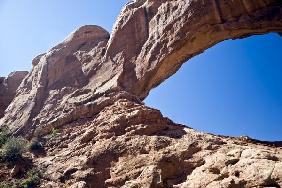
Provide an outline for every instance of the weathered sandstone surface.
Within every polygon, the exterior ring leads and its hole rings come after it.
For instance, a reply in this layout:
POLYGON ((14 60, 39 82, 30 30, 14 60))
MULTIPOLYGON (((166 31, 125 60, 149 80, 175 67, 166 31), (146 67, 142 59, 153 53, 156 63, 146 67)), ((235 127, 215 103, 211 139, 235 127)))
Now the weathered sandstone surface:
POLYGON ((146 187, 181 187, 185 188, 204 187, 257 187, 282 185, 282 147, 265 145, 247 139, 216 136, 199 132, 181 125, 177 125, 168 119, 163 117, 159 111, 145 106, 138 100, 124 92, 107 93, 92 102, 101 110, 90 118, 85 118, 77 120, 60 127, 60 134, 52 138, 46 138, 46 156, 36 159, 36 164, 42 168, 47 178, 46 185, 53 187, 63 187, 63 185, 71 185, 71 187, 146 187))
POLYGON ((4 112, 5 110, 12 101, 15 96, 17 88, 18 88, 21 82, 28 73, 27 71, 17 71, 9 74, 7 78, 3 77, 0 77, 0 117, 1 119, 4 115, 4 112))
POLYGON ((44 138, 45 155, 34 156, 34 162, 44 173, 43 187, 62 187, 67 186, 80 188, 87 187, 209 187, 245 187, 282 186, 282 154, 281 143, 260 142, 246 138, 232 138, 201 133, 181 125, 177 125, 167 118, 163 117, 159 111, 145 106, 142 101, 152 89, 176 72, 184 62, 224 39, 234 39, 271 32, 282 33, 282 4, 280 0, 180 0, 168 1, 137 0, 126 5, 118 18, 111 35, 99 26, 83 26, 74 32, 61 43, 46 53, 38 56, 32 62, 33 68, 26 78, 22 81, 12 102, 6 110, 4 117, 0 121, 0 125, 7 125, 15 135, 20 135, 30 139, 39 134, 44 138), (54 129, 59 130, 59 134, 49 136, 54 129))

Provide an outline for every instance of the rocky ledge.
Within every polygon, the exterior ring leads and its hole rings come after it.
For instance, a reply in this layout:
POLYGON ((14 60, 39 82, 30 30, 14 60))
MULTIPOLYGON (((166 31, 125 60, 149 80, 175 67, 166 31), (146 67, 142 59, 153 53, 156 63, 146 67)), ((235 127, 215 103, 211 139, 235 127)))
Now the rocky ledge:
MULTIPOLYGON (((12 84, 12 93, 17 92, 8 100, 2 97, 2 91, 6 91, 7 81, 1 78, 1 88, 0 103, 7 102, 0 107, 3 117, 0 121, 0 125, 8 127, 14 136, 22 136, 29 140, 40 137, 40 141, 44 148, 43 152, 27 156, 42 173, 41 187, 71 187, 75 188, 126 187, 274 187, 282 187, 282 150, 280 142, 263 142, 244 137, 238 138, 219 136, 198 132, 183 125, 178 125, 166 118, 157 110, 145 106, 142 101, 152 89, 176 72, 184 62, 224 39, 234 39, 271 32, 282 33, 282 4, 280 0, 249 1, 243 0, 228 1, 220 0, 182 0, 168 1, 137 0, 126 5, 118 18, 111 35, 99 26, 83 26, 74 32, 62 42, 47 52, 36 57, 32 62, 33 67, 26 77, 22 76, 18 81, 23 80, 18 87, 12 84)), ((10 176, 0 174, 1 181, 10 176)))

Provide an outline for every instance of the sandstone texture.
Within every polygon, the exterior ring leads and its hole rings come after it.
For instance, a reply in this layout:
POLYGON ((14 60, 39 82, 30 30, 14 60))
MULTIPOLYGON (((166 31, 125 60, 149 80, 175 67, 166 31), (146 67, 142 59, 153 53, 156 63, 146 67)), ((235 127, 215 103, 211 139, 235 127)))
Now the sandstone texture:
POLYGON ((52 138, 46 137, 46 156, 35 159, 37 165, 43 169, 48 180, 46 184, 55 187, 63 187, 63 185, 71 185, 71 187, 167 187, 216 187, 262 187, 272 186, 277 187, 282 185, 282 149, 273 143, 272 146, 247 139, 216 136, 199 132, 181 125, 174 124, 171 120, 164 118, 158 110, 149 108, 133 97, 123 92, 106 93, 98 99, 93 101, 100 110, 97 114, 91 117, 77 120, 60 127, 60 133, 52 138))
POLYGON ((25 72, 16 82, 1 78, 0 111, 4 116, 0 120, 0 126, 8 126, 15 136, 21 136, 32 140, 36 135, 42 137, 45 150, 43 154, 33 156, 34 164, 44 172, 44 176, 41 187, 71 187, 75 188, 126 187, 223 187, 282 187, 282 150, 280 142, 263 142, 250 139, 246 137, 238 138, 219 136, 198 132, 183 125, 178 125, 166 118, 157 110, 145 106, 142 101, 151 90, 177 71, 183 63, 206 49, 223 40, 241 38, 256 34, 262 34, 270 32, 282 33, 282 2, 278 0, 173 0, 137 0, 127 4, 121 12, 111 34, 99 26, 86 25, 76 30, 62 42, 46 53, 38 56, 32 62, 33 68, 24 80, 25 72), (9 100, 2 98, 8 96, 6 91, 14 93, 9 100), (18 83, 23 79, 19 86, 13 83, 18 83))
POLYGON ((0 118, 2 118, 4 116, 4 112, 8 106, 12 101, 15 96, 17 88, 18 88, 21 82, 28 73, 27 71, 17 71, 9 74, 7 78, 4 77, 0 77, 0 118))

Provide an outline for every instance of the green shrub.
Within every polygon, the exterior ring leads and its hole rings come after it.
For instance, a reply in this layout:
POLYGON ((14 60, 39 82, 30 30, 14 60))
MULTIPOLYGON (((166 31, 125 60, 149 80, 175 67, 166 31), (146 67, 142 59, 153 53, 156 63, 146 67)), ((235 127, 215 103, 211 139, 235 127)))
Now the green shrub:
POLYGON ((0 182, 0 188, 16 188, 18 187, 14 184, 9 182, 0 182))
POLYGON ((6 127, 2 127, 1 129, 0 127, 0 147, 1 147, 6 143, 10 136, 8 129, 6 127))
POLYGON ((25 141, 23 139, 12 137, 13 138, 9 138, 6 143, 2 146, 2 150, 1 155, 2 160, 9 162, 11 162, 19 160, 21 157, 22 159, 22 153, 24 152, 25 146, 25 141))
POLYGON ((28 149, 32 151, 36 151, 44 149, 43 148, 43 146, 41 142, 37 139, 33 139, 33 141, 32 139, 28 146, 28 149))
POLYGON ((58 129, 54 128, 53 128, 51 132, 51 137, 53 138, 59 135, 60 133, 60 131, 58 129))
POLYGON ((34 169, 30 170, 27 174, 27 175, 26 179, 23 180, 21 184, 22 187, 27 188, 31 188, 35 187, 40 184, 40 172, 37 170, 34 169))

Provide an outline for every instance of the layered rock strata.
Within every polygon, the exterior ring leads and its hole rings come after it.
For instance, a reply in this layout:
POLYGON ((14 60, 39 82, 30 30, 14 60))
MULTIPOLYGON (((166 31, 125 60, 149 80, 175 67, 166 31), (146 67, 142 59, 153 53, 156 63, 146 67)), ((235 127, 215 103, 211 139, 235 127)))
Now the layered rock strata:
POLYGON ((58 127, 60 133, 53 137, 46 135, 46 156, 35 159, 36 164, 42 168, 46 176, 44 184, 53 187, 62 187, 67 184, 73 187, 133 187, 181 187, 185 188, 204 187, 268 187, 272 186, 277 187, 282 185, 282 150, 278 144, 260 143, 247 138, 236 138, 217 136, 199 132, 187 127, 176 124, 166 118, 157 110, 148 108, 133 96, 125 92, 106 93, 92 102, 100 111, 91 117, 82 118, 62 126, 58 127))
POLYGON ((119 88, 137 96, 141 100, 145 98, 151 89, 159 84, 178 70, 185 61, 198 54, 215 44, 223 40, 240 38, 255 34, 261 34, 269 32, 282 32, 281 4, 280 0, 249 1, 243 0, 226 1, 214 0, 182 0, 172 1, 164 0, 160 1, 138 0, 126 5, 118 18, 111 35, 101 27, 95 26, 84 26, 73 33, 65 40, 48 52, 37 57, 33 61, 34 68, 19 90, 20 95, 16 97, 14 103, 8 108, 8 112, 2 120, 2 124, 8 124, 18 133, 31 131, 33 127, 60 120, 67 114, 72 113, 78 105, 82 107, 84 103, 74 104, 82 98, 89 100, 94 96, 115 88, 119 88))
POLYGON ((42 187, 61 187, 65 186, 80 187, 237 187, 282 186, 282 153, 280 143, 264 143, 248 139, 233 138, 200 133, 184 126, 175 124, 168 119, 163 117, 159 111, 147 107, 141 102, 148 94, 151 89, 155 87, 177 71, 183 63, 206 49, 223 40, 242 38, 251 35, 272 32, 282 33, 282 4, 280 0, 235 0, 231 1, 217 0, 182 0, 168 1, 137 0, 126 5, 118 18, 111 35, 99 26, 83 26, 74 32, 61 43, 46 53, 40 55, 33 60, 33 69, 17 89, 17 93, 0 122, 1 125, 8 125, 15 135, 21 135, 29 139, 40 133, 45 140, 46 155, 34 159, 35 163, 45 172, 42 187), (60 131, 59 135, 50 138, 50 133, 55 129, 60 131))

